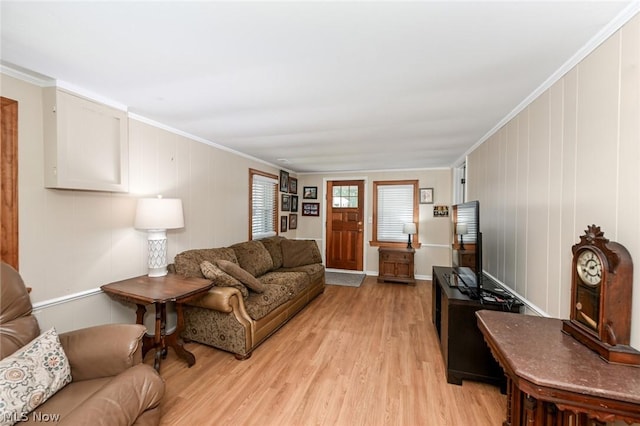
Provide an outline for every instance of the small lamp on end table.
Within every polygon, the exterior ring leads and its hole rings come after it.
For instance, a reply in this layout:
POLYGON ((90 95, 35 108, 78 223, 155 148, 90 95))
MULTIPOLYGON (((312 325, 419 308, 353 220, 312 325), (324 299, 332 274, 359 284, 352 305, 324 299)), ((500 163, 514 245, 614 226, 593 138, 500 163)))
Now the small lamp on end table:
POLYGON ((159 277, 167 275, 167 263, 166 259, 167 251, 167 244, 166 229, 175 229, 184 227, 184 220, 182 202, 180 199, 163 198, 159 196, 156 198, 143 198, 138 200, 134 225, 135 229, 148 230, 148 247, 149 251, 148 268, 148 277, 159 277))
POLYGON ((460 250, 464 250, 463 235, 467 234, 468 232, 468 228, 466 223, 457 223, 456 226, 456 234, 461 236, 460 237, 460 250))
POLYGON ((408 239, 407 248, 412 248, 411 235, 417 233, 417 228, 415 223, 405 223, 403 226, 403 232, 404 234, 408 234, 408 239))

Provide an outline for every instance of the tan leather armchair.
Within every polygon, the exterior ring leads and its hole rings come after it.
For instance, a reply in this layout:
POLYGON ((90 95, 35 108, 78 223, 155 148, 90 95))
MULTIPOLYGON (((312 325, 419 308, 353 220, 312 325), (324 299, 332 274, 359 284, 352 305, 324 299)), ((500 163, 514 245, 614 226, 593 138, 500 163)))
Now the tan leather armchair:
MULTIPOLYGON (((144 325, 114 324, 98 326, 61 334, 60 341, 71 367, 72 381, 36 409, 40 412, 60 416, 59 425, 158 425, 160 418, 159 405, 165 389, 164 381, 152 367, 142 363, 141 340, 145 332, 144 325)), ((5 263, 1 263, 0 284, 0 359, 7 357, 28 343, 41 333, 36 319, 32 314, 32 305, 24 283, 18 272, 5 263)), ((20 424, 40 423, 30 415, 28 421, 20 424)))

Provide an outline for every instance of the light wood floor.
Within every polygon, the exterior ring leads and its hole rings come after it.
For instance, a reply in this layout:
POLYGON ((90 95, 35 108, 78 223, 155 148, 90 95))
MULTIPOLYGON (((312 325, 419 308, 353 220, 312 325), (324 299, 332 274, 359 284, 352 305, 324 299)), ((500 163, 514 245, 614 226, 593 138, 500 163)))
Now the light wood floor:
MULTIPOLYGON (((500 425, 505 417, 506 397, 494 386, 466 381, 460 386, 447 384, 435 330, 431 322, 431 282, 421 281, 414 287, 398 284, 380 284, 372 277, 368 277, 360 288, 327 286, 325 292, 258 348, 248 360, 238 361, 231 354, 191 342, 185 346, 196 355, 197 362, 191 369, 170 350, 160 369, 167 386, 161 408, 163 415, 161 425, 453 425, 500 425)), ((152 354, 145 361, 152 364, 152 354)))

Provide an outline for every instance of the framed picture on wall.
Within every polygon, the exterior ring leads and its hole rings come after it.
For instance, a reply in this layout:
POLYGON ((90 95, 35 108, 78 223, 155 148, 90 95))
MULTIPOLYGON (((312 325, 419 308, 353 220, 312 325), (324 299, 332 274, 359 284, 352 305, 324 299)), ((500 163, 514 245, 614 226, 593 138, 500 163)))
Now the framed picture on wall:
POLYGON ((289 173, 283 170, 280 170, 280 183, 279 187, 281 192, 288 192, 289 190, 289 173))
POLYGON ((289 192, 292 194, 297 194, 297 178, 291 177, 289 177, 289 192))
POLYGON ((286 194, 281 194, 281 210, 284 211, 290 211, 290 195, 286 194))
POLYGON ((287 232, 287 228, 288 218, 287 216, 281 216, 280 225, 280 232, 287 232))
POLYGON ((434 202, 434 192, 433 188, 420 188, 419 191, 419 200, 420 204, 433 204, 434 202))
POLYGON ((289 217, 289 229, 294 230, 292 229, 297 229, 297 214, 290 214, 289 217))
POLYGON ((299 199, 297 195, 292 195, 291 198, 291 212, 298 212, 298 199, 299 199))
POLYGON ((302 216, 319 216, 319 203, 304 203, 303 201, 302 206, 302 216))
POLYGON ((317 187, 313 186, 307 186, 303 187, 303 199, 317 199, 317 187))
POLYGON ((433 207, 433 216, 436 217, 448 217, 449 215, 449 207, 445 205, 438 205, 433 207))

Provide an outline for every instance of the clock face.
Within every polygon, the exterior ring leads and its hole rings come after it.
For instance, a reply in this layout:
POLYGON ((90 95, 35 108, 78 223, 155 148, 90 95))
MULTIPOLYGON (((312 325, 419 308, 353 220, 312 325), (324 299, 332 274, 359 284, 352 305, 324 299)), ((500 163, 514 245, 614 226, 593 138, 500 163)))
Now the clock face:
POLYGON ((591 250, 587 249, 587 250, 582 251, 578 257, 576 264, 577 272, 582 282, 587 285, 592 286, 598 285, 602 279, 602 262, 599 256, 591 250))

